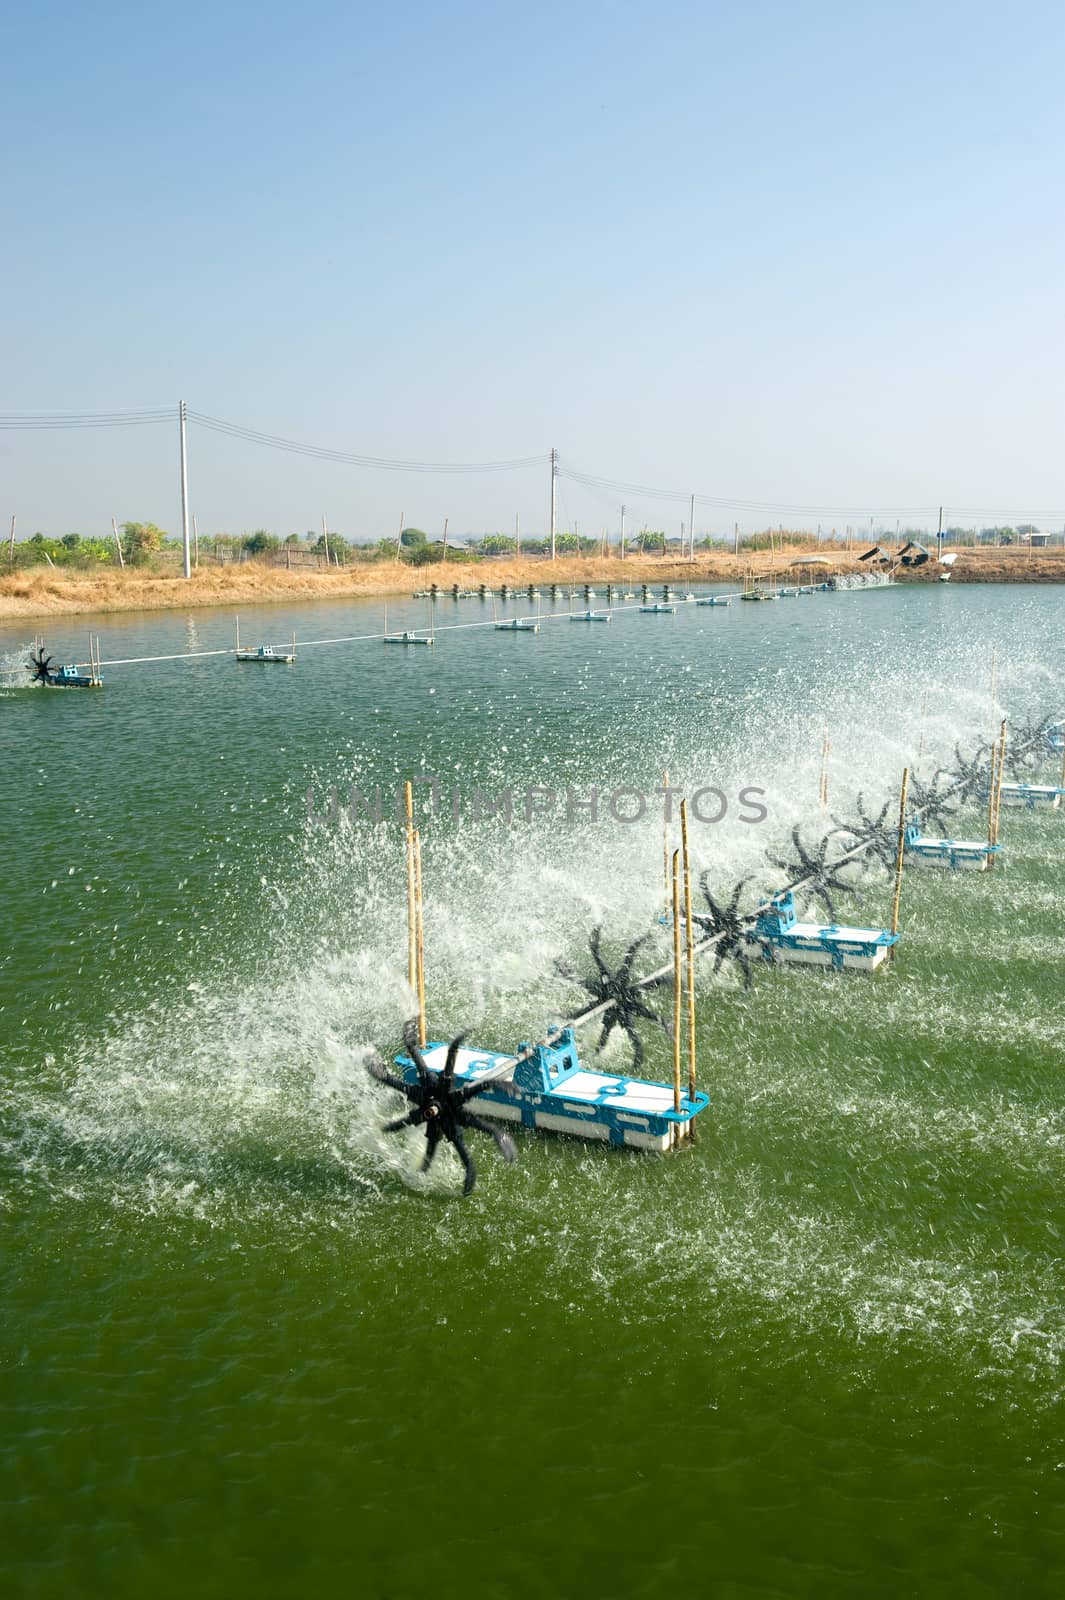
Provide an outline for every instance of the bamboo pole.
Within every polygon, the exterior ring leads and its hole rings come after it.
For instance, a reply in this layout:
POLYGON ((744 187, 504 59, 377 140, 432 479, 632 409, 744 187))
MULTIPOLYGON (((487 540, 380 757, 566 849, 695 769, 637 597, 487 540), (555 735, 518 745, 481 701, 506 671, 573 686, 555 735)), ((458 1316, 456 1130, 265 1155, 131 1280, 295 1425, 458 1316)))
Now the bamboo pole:
POLYGON ((989 788, 989 799, 987 833, 988 843, 992 845, 995 841, 995 803, 997 788, 998 774, 999 745, 997 739, 992 746, 991 757, 991 770, 989 788))
MULTIPOLYGON (((567 1020, 566 1027, 582 1028, 603 1015, 614 1002, 608 999, 591 1006, 581 1014, 567 1020)), ((669 978, 671 974, 671 962, 667 962, 635 981, 634 987, 641 992, 652 985, 669 978)), ((832 864, 834 869, 853 861, 861 860, 869 852, 869 842, 863 841, 842 853, 832 864)), ((719 948, 725 933, 702 935, 696 943, 695 952, 698 957, 719 948)), ((804 888, 814 881, 815 874, 809 873, 784 886, 794 891, 804 888)), ((558 1025, 548 1033, 546 1043, 557 1043, 562 1034, 562 1026, 558 1025)), ((536 1047, 532 1045, 516 1059, 530 1059, 536 1047)), ((1019 748, 1028 749, 1036 742, 1034 738, 1020 743, 1019 748)), ((960 786, 959 781, 946 792, 955 793, 960 786)))
POLYGON ((819 803, 822 809, 827 809, 829 797, 829 761, 831 745, 828 729, 826 728, 823 735, 821 771, 819 793, 819 803))
POLYGON ((906 810, 910 770, 907 766, 903 774, 900 796, 899 823, 891 927, 892 934, 896 934, 898 930, 902 882, 905 856, 906 810))
POLYGON ((416 975, 417 985, 419 1042, 423 1047, 426 1043, 426 1018, 424 962, 424 917, 422 880, 420 833, 415 829, 414 836, 415 891, 416 901, 416 975))
POLYGON ((405 785, 407 886, 408 894, 408 982, 412 991, 417 992, 417 922, 415 876, 415 862, 412 783, 408 780, 405 785))
POLYGON ((1007 744, 1007 722, 1004 718, 1001 724, 998 780, 995 800, 994 821, 994 836, 992 842, 997 844, 999 835, 1001 803, 1001 797, 1004 778, 1005 760, 1007 744))
POLYGON ((686 941, 686 965, 688 1028, 688 1054, 689 1064, 688 1087, 689 1100, 693 1100, 696 1092, 696 1026, 693 917, 688 828, 687 799, 681 801, 681 819, 686 941))
MULTIPOLYGON (((682 980, 679 872, 679 851, 673 850, 671 861, 671 874, 673 925, 673 960, 674 996, 673 1019, 673 1096, 675 1113, 680 1111, 681 1093, 681 1042, 682 980)), ((676 1141, 676 1127, 674 1127, 674 1144, 676 1141)))
POLYGON ((992 716, 994 716, 997 696, 997 651, 993 651, 991 661, 991 696, 990 694, 992 716))
POLYGON ((668 915, 670 903, 670 862, 669 821, 671 806, 671 799, 669 793, 670 780, 668 769, 663 774, 664 805, 663 822, 663 885, 666 915, 668 915))

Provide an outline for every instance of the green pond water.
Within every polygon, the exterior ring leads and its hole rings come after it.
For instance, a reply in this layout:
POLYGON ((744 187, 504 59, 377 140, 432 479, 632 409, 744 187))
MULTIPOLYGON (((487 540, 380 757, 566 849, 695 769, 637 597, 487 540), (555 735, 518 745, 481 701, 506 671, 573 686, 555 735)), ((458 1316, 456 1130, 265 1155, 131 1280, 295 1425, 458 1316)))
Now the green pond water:
MULTIPOLYGON (((475 1134, 481 1182, 467 1201, 450 1150, 420 1178, 418 1134, 383 1135, 395 1099, 366 1077, 366 1049, 394 1050, 408 1012, 402 831, 391 821, 328 819, 328 800, 418 777, 422 820, 430 1038, 469 1028, 477 1043, 509 1049, 581 1004, 555 962, 583 969, 595 925, 610 957, 655 923, 662 897, 661 799, 634 823, 610 816, 608 793, 719 786, 729 805, 720 823, 693 824, 694 863, 723 895, 746 873, 745 907, 784 879, 765 859, 829 826, 817 805, 823 729, 832 737, 831 811, 895 804, 904 764, 927 774, 991 733, 1000 715, 1065 714, 1065 607, 1055 588, 937 586, 615 618, 609 626, 548 621, 538 636, 442 629, 432 651, 362 643, 303 649, 295 667, 239 666, 223 656, 106 668, 103 692, 45 692, 18 681, 34 625, 0 629, 3 937, 0 970, 0 1593, 22 1596, 653 1596, 1060 1595, 1065 1585, 1065 1201, 1065 814, 1004 814, 1002 867, 987 875, 907 874, 898 961, 876 977, 762 969, 746 993, 734 967, 699 966, 699 1081, 713 1099, 694 1148, 668 1159, 520 1133, 514 1168, 475 1134), (511 788, 515 818, 473 814, 473 796, 511 788), (765 790, 766 821, 742 821, 742 787, 765 790)), ((91 626, 106 660, 228 647, 232 618, 200 613, 49 621, 48 649, 84 660, 91 626)), ((380 606, 350 602, 244 612, 242 640, 325 639, 380 630, 380 606)), ((890 914, 887 875, 867 870, 838 915, 879 927, 890 914)), ((648 1076, 669 1076, 669 1040, 647 1028, 648 1076)), ((446 601, 439 622, 482 620, 482 603, 446 601)), ((423 604, 390 605, 389 627, 422 624, 423 604)), ((616 1034, 603 1052, 607 1070, 627 1070, 627 1046, 616 1034)), ((660 931, 640 955, 649 968, 666 956, 660 931)), ((985 821, 973 811, 955 831, 979 838, 985 821)))

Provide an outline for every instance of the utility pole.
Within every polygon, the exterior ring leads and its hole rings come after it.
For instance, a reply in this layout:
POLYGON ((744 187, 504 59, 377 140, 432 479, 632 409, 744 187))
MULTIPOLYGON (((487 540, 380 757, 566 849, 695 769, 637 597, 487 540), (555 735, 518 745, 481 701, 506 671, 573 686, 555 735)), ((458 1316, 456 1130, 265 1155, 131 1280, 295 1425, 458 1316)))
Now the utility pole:
POLYGON ((443 547, 442 560, 446 562, 447 548, 448 518, 446 516, 444 520, 443 539, 443 547))
POLYGON ((556 558, 557 493, 557 468, 558 454, 557 449, 553 447, 551 451, 551 485, 550 508, 550 557, 553 562, 556 558))
POLYGON ((112 527, 115 540, 119 563, 120 568, 124 568, 124 560, 119 533, 117 527, 116 519, 112 517, 112 527))
POLYGON ((739 539, 739 526, 738 521, 734 523, 734 556, 738 557, 739 539))
POLYGON ((695 496, 692 492, 690 499, 689 540, 689 564, 694 563, 694 504, 695 496))
POLYGON ((621 560, 625 560, 625 519, 626 509, 623 503, 621 507, 620 551, 621 555, 621 560))
POLYGON ((937 540, 937 558, 941 558, 943 545, 943 507, 940 505, 939 510, 937 540))
POLYGON ((401 559, 400 550, 401 552, 401 544, 405 513, 401 512, 401 514, 397 536, 397 545, 396 547, 397 561, 401 559))
POLYGON ((11 520, 9 560, 14 563, 15 530, 16 524, 16 517, 13 513, 11 520))
POLYGON ((191 579, 191 560, 189 526, 187 468, 186 425, 186 403, 182 400, 179 404, 180 457, 182 522, 184 578, 191 579))

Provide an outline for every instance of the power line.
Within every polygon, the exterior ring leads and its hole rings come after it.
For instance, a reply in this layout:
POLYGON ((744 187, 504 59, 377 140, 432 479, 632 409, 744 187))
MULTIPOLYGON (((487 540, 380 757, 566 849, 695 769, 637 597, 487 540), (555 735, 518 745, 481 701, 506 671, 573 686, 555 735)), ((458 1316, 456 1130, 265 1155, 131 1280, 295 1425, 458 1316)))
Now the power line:
MULTIPOLYGON (((303 457, 378 471, 446 475, 474 475, 512 472, 546 466, 553 458, 546 453, 490 461, 440 462, 381 457, 298 441, 190 410, 187 418, 202 428, 232 438, 303 457)), ((114 409, 96 412, 65 411, 0 413, 0 431, 45 431, 122 428, 163 425, 175 421, 175 406, 114 409)), ((827 518, 924 518, 935 513, 937 506, 851 506, 825 503, 807 504, 695 493, 694 500, 699 507, 761 515, 775 514, 827 518)), ((608 504, 611 497, 683 504, 691 500, 690 490, 670 489, 585 472, 559 461, 556 472, 608 504)), ((1055 522, 1065 520, 1065 512, 1058 508, 951 507, 950 516, 957 519, 1055 522)))
MULTIPOLYGON (((835 504, 806 505, 782 501, 771 502, 708 495, 696 493, 696 504, 714 508, 765 513, 771 512, 815 516, 894 518, 927 516, 938 511, 938 505, 912 506, 850 506, 835 504)), ((690 499, 690 491, 657 488, 582 472, 571 466, 559 465, 560 473, 597 496, 607 492, 615 495, 683 503, 690 499)), ((1003 518, 1027 520, 1037 518, 1047 521, 1062 521, 1065 515, 1061 508, 1037 508, 971 507, 949 506, 950 516, 957 518, 1003 518)))
MULTIPOLYGON (((850 506, 835 504, 806 505, 782 501, 772 502, 698 494, 694 497, 697 505, 756 513, 779 513, 826 517, 831 516, 852 518, 871 517, 879 519, 928 516, 936 513, 939 505, 911 506, 850 506)), ((560 465, 559 473, 598 496, 606 492, 614 495, 684 503, 690 499, 690 491, 663 489, 584 473, 574 468, 560 465)), ((1065 512, 1061 508, 973 507, 949 506, 950 515, 955 518, 1002 518, 1027 520, 1037 518, 1047 521, 1065 520, 1065 512)))
POLYGON ((440 474, 471 474, 507 472, 546 465, 550 458, 545 454, 493 461, 447 463, 383 458, 321 446, 307 444, 249 428, 190 410, 188 414, 189 419, 210 430, 271 448, 319 459, 376 470, 440 474))
MULTIPOLYGON (((835 512, 852 516, 895 516, 925 513, 934 508, 930 506, 850 507, 839 505, 803 505, 781 501, 771 502, 734 497, 714 496, 696 492, 696 504, 717 508, 756 511, 785 511, 811 514, 835 512)), ((581 472, 572 467, 562 467, 566 476, 590 489, 609 490, 618 494, 641 496, 650 499, 688 503, 692 491, 664 489, 622 480, 616 480, 581 472)))
POLYGON ((175 407, 165 407, 117 410, 104 412, 0 413, 0 430, 16 430, 102 428, 153 425, 173 421, 176 413, 175 407))

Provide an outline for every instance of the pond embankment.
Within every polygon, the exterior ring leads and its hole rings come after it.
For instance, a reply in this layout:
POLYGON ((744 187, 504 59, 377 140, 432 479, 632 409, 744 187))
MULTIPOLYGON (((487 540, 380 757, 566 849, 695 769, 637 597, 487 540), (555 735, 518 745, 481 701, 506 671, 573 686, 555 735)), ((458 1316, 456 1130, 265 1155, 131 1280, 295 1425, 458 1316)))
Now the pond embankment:
MULTIPOLYGON (((44 567, 15 572, 0 578, 0 618, 30 618, 69 614, 180 609, 410 594, 434 581, 440 588, 537 584, 638 586, 642 584, 740 583, 746 573, 788 581, 813 579, 819 568, 812 561, 827 562, 833 572, 863 571, 859 548, 852 552, 834 550, 828 555, 787 547, 781 552, 697 553, 694 562, 656 556, 545 559, 537 558, 437 564, 418 568, 399 562, 359 562, 342 569, 288 569, 255 561, 198 569, 187 582, 176 573, 137 569, 100 573, 44 567), (796 564, 805 558, 812 563, 804 575, 796 564)), ((1065 583, 1065 550, 959 549, 951 580, 955 583, 1065 583)), ((923 568, 898 572, 903 581, 936 581, 942 569, 935 562, 923 568)))

